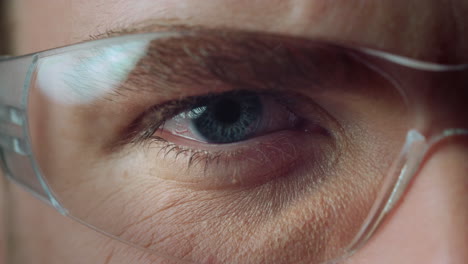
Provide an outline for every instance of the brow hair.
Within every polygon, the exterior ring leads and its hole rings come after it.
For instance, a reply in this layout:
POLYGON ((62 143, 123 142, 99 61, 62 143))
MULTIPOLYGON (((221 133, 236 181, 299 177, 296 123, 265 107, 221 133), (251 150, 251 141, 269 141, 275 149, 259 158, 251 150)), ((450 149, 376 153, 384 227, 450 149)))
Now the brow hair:
POLYGON ((301 39, 264 34, 229 31, 197 31, 196 33, 184 36, 164 39, 157 39, 151 42, 146 56, 138 64, 134 71, 130 74, 124 87, 129 90, 142 90, 164 92, 180 93, 182 89, 186 89, 185 85, 194 85, 216 87, 224 84, 234 88, 255 89, 270 89, 281 90, 307 86, 308 89, 322 87, 324 83, 350 77, 349 70, 352 59, 341 49, 301 39))

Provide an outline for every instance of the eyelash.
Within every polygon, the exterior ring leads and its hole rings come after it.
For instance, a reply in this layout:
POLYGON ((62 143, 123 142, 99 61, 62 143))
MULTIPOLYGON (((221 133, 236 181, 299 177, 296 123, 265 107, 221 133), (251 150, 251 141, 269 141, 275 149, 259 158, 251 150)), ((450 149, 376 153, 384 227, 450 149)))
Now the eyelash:
MULTIPOLYGON (((162 152, 164 159, 169 155, 174 154, 176 160, 180 155, 187 155, 189 156, 187 164, 187 169, 189 169, 194 165, 204 163, 204 171, 214 162, 219 163, 224 154, 218 153, 211 153, 207 151, 190 149, 191 148, 184 148, 176 144, 159 137, 151 138, 149 144, 155 143, 160 144, 166 144, 159 149, 158 154, 159 156, 162 152)), ((228 161, 228 159, 223 159, 223 161, 228 161)))

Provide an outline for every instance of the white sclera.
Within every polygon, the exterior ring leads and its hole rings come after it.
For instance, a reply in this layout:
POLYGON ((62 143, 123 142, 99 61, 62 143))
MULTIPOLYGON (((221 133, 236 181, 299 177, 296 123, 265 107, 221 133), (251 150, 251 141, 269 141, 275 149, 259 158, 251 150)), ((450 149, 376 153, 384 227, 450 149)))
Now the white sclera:
POLYGON ((39 62, 37 74, 37 83, 40 90, 52 100, 56 102, 69 105, 80 104, 88 104, 110 93, 123 82, 134 68, 138 62, 146 53, 149 42, 148 40, 141 40, 83 50, 74 51, 43 58, 39 62))

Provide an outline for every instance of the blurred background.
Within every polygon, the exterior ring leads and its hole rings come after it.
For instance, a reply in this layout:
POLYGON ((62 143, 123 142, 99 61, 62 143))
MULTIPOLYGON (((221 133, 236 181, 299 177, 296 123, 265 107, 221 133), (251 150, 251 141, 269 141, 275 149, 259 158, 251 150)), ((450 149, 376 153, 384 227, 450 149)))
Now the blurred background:
POLYGON ((8 41, 10 32, 9 28, 11 28, 11 26, 9 22, 9 12, 7 12, 8 8, 7 7, 9 0, 0 0, 0 54, 4 55, 8 53, 10 47, 9 46, 8 41))
MULTIPOLYGON (((6 242, 8 237, 7 232, 6 224, 8 221, 8 215, 6 212, 7 199, 8 195, 7 196, 6 182, 3 176, 0 171, 0 264, 6 264, 6 242)), ((11 32, 11 26, 9 18, 9 14, 7 6, 10 0, 0 0, 0 56, 8 54, 10 50, 9 40, 9 36, 11 32)))

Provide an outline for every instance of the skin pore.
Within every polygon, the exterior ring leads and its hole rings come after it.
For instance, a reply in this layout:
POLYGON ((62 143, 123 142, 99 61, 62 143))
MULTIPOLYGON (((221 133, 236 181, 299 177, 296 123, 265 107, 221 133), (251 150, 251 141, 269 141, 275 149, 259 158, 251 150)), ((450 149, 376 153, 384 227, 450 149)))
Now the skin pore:
MULTIPOLYGON (((76 43, 110 32, 144 31, 156 25, 184 25, 256 31, 350 43, 376 48, 411 57, 441 63, 459 63, 468 61, 468 30, 466 18, 462 15, 468 13, 468 3, 461 1, 327 1, 292 0, 288 1, 243 1, 227 0, 143 1, 106 0, 94 1, 48 0, 46 6, 43 1, 18 0, 11 6, 14 26, 13 42, 14 52, 19 55, 76 43)), ((411 187, 403 202, 367 246, 344 263, 463 263, 468 257, 465 249, 468 244, 466 226, 468 222, 467 171, 468 146, 459 140, 443 146, 432 156, 411 187)), ((11 210, 14 220, 14 245, 13 259, 19 263, 172 263, 172 261, 144 252, 104 236, 61 215, 14 185, 11 187, 11 210)), ((264 247, 264 254, 270 254, 277 264, 297 261, 287 247, 269 253, 267 245, 259 245, 264 247)), ((287 237, 292 241, 307 241, 307 233, 287 237)), ((241 263, 250 257, 240 255, 237 261, 241 263)), ((302 219, 298 216, 291 216, 291 221, 302 219)))

